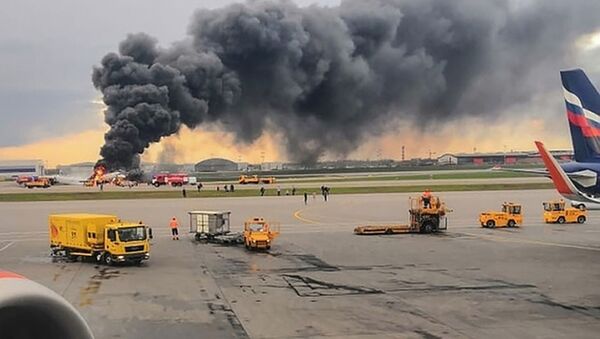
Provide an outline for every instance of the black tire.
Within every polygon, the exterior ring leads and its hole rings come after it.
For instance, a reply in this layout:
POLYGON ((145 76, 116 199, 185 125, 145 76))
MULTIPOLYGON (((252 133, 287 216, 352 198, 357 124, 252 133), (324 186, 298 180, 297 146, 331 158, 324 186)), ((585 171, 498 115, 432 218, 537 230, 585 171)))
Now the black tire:
POLYGON ((508 221, 507 224, 508 227, 512 227, 511 228, 516 226, 516 222, 515 221, 511 219, 511 220, 508 221))
POLYGON ((107 266, 111 266, 115 263, 114 262, 111 255, 107 253, 107 254, 104 255, 104 262, 107 266))
POLYGON ((137 266, 141 266, 142 260, 143 259, 137 259, 132 262, 132 263, 137 266))
POLYGON ((495 221, 493 220, 488 220, 486 223, 486 227, 490 228, 494 228, 495 226, 495 221))
POLYGON ((576 206, 579 210, 583 210, 582 211, 586 209, 586 206, 583 204, 579 204, 576 206))
POLYGON ((161 185, 157 182, 156 182, 152 185, 157 188, 161 185))
POLYGON ((269 244, 267 247, 266 245, 266 250, 270 250, 271 248, 271 247, 269 244))
POLYGON ((557 223, 562 224, 564 224, 566 220, 565 219, 565 218, 561 216, 561 218, 560 216, 557 220, 557 223))
POLYGON ((72 262, 76 262, 78 258, 77 256, 71 254, 69 249, 65 250, 65 255, 68 261, 72 262))
POLYGON ((427 234, 432 233, 434 228, 432 222, 428 221, 425 221, 421 226, 421 233, 427 234))
POLYGON ((94 256, 96 261, 98 262, 102 262, 103 260, 103 255, 102 253, 98 253, 94 256))
POLYGON ((387 230, 386 228, 385 234, 392 234, 393 232, 389 227, 387 230))
POLYGON ((581 224, 585 223, 586 219, 586 217, 582 215, 578 217, 577 220, 578 223, 581 224))

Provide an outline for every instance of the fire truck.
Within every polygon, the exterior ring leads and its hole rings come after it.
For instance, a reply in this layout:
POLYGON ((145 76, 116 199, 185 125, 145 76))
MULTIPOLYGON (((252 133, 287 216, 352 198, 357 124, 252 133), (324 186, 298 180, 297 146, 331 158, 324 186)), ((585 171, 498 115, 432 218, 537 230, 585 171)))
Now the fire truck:
POLYGON ((174 187, 180 187, 189 182, 189 178, 187 174, 183 173, 161 173, 159 174, 155 174, 152 179, 152 185, 158 187, 164 185, 170 185, 174 187))

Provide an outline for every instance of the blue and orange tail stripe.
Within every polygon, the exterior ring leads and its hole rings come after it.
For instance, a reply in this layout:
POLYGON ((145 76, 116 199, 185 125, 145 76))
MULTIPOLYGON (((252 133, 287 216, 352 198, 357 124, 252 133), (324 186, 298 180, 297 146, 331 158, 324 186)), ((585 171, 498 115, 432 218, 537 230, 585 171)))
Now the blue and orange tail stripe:
POLYGON ((566 108, 571 134, 575 156, 575 160, 579 162, 600 162, 600 96, 595 88, 583 71, 578 69, 561 72, 561 78, 562 82, 566 108))

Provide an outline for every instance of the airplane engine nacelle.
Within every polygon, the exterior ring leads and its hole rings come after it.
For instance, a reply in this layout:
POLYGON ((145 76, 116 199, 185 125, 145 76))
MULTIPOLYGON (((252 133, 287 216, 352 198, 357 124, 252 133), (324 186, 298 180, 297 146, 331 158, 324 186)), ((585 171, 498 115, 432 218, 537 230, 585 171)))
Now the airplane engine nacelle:
POLYGON ((0 271, 0 337, 6 339, 32 339, 36 338, 69 339, 93 339, 93 334, 83 318, 74 307, 58 294, 43 286, 11 272, 0 271))

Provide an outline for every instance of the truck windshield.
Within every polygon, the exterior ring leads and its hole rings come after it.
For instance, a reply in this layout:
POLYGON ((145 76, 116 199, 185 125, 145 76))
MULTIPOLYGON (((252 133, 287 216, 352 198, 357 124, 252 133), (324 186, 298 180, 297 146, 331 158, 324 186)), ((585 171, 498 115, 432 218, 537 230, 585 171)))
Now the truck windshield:
POLYGON ((248 226, 249 230, 250 230, 254 232, 258 232, 263 230, 263 224, 251 224, 248 226))
POLYGON ((146 230, 145 226, 137 226, 139 227, 134 227, 122 228, 118 229, 118 233, 120 241, 127 242, 132 241, 145 240, 146 238, 146 230))

